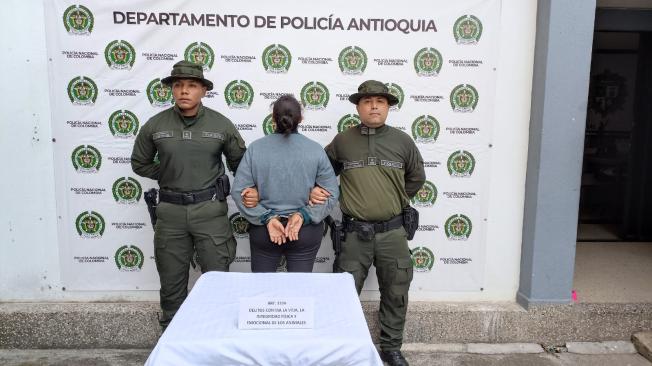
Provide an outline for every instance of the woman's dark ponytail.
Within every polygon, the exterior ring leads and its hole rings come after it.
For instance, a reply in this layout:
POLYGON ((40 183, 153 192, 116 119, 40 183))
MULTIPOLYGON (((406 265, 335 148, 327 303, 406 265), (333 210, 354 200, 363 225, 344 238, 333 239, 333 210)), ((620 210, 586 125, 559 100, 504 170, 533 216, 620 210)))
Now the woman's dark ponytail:
POLYGON ((301 104, 290 94, 281 96, 281 97, 273 103, 272 117, 276 124, 276 133, 281 133, 286 136, 297 131, 298 125, 301 121, 301 104))

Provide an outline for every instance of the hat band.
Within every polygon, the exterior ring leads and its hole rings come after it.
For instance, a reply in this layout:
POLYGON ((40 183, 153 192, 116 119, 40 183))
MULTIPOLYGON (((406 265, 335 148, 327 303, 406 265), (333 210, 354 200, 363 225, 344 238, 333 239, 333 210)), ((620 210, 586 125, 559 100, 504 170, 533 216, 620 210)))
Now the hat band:
POLYGON ((177 70, 179 71, 173 70, 173 73, 172 71, 171 76, 189 76, 199 78, 203 78, 203 73, 199 72, 195 72, 194 70, 177 70))

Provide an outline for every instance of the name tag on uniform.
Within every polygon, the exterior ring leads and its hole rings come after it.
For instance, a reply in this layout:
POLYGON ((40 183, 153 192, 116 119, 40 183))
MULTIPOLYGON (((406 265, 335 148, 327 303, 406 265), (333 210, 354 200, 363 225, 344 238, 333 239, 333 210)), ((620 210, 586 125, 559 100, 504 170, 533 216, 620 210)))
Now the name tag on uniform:
POLYGON ((403 164, 402 162, 398 162, 386 160, 381 160, 381 165, 387 167, 399 169, 401 169, 403 168, 403 164))
POLYGON ((152 134, 152 138, 153 140, 157 140, 163 138, 169 138, 173 137, 173 132, 171 131, 159 131, 161 132, 156 132, 152 134))
POLYGON ((224 136, 220 133, 216 132, 202 132, 202 137, 205 138, 210 138, 215 139, 224 140, 224 136))
POLYGON ((344 170, 352 169, 357 168, 361 168, 365 166, 363 161, 361 160, 357 161, 347 161, 343 162, 343 166, 344 170))

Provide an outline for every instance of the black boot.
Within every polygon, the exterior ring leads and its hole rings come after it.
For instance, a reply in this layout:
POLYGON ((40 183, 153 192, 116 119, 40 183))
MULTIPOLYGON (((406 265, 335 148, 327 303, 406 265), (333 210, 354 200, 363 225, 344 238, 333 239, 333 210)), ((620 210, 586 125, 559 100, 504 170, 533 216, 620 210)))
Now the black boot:
POLYGON ((391 366, 409 366, 409 364, 403 356, 400 350, 395 350, 391 351, 380 351, 380 356, 383 362, 387 362, 391 366))

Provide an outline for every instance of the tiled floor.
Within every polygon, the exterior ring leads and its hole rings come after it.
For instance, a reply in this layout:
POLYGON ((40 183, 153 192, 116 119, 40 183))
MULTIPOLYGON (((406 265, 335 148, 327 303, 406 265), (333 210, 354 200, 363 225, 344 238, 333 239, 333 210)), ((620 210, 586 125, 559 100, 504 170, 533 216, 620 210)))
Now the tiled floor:
POLYGON ((652 243, 639 242, 635 243, 621 242, 579 242, 577 246, 575 266, 574 286, 579 302, 616 303, 652 303, 652 243))

